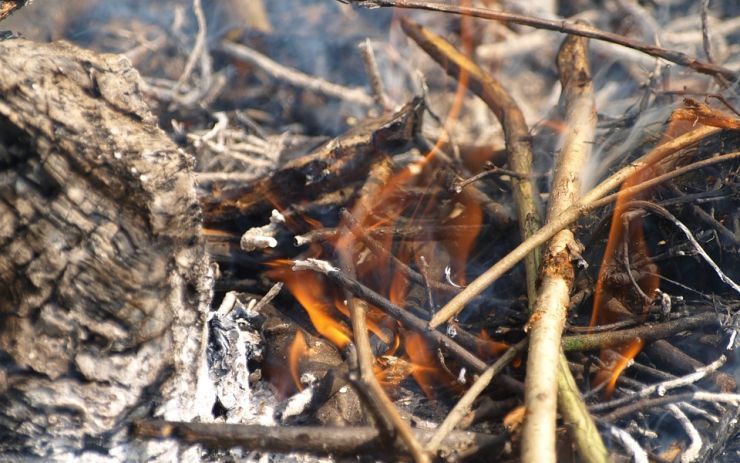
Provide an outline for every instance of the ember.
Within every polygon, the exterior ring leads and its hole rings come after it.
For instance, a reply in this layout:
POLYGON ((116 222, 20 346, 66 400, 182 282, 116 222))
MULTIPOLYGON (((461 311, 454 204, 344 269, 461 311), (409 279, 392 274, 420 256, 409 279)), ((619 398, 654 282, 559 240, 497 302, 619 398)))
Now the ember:
POLYGON ((734 461, 740 459, 737 332, 740 328, 740 210, 737 193, 740 168, 738 8, 729 1, 591 2, 501 2, 403 0, 166 2, 0 2, 0 21, 14 33, 0 33, 0 169, 0 250, 1 313, 8 319, 0 331, 0 399, 0 460, 102 456, 117 460, 165 461, 176 454, 191 460, 339 461, 344 457, 400 461, 734 461), (18 38, 58 37, 126 58, 18 38))

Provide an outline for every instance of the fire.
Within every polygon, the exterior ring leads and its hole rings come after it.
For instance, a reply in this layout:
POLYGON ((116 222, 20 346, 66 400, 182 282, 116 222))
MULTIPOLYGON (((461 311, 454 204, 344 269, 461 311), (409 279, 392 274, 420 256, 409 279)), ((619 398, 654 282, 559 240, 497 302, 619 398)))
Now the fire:
MULTIPOLYGON (((387 253, 372 252, 354 236, 360 230, 373 240, 372 232, 380 227, 399 229, 429 220, 454 226, 456 231, 440 238, 440 244, 449 254, 453 280, 460 285, 465 284, 468 259, 481 227, 483 216, 481 206, 471 194, 464 192, 454 198, 456 205, 447 217, 440 217, 436 193, 439 188, 436 170, 440 168, 437 157, 442 146, 448 142, 448 131, 452 129, 461 111, 469 79, 464 72, 459 78, 452 105, 443 123, 444 129, 433 147, 419 160, 392 174, 390 168, 378 182, 377 186, 366 186, 351 211, 356 229, 341 234, 332 244, 343 261, 355 264, 354 274, 362 283, 384 295, 396 305, 404 306, 410 283, 408 276, 397 268, 388 253, 407 266, 421 268, 419 261, 428 251, 422 251, 417 241, 405 242, 395 245, 392 232, 375 240, 387 253), (414 191, 426 191, 420 201, 414 191)), ((455 387, 455 380, 442 367, 422 336, 413 332, 399 332, 398 324, 371 306, 368 313, 368 329, 387 346, 386 355, 394 354, 402 343, 408 359, 390 363, 378 361, 375 374, 385 384, 395 384, 411 373, 427 396, 432 396, 434 386, 455 387)), ((352 334, 347 322, 349 315, 344 298, 324 277, 307 272, 293 273, 287 262, 276 261, 270 264, 269 276, 283 282, 306 311, 316 331, 340 348, 344 348, 351 342, 352 334)), ((308 352, 302 334, 297 334, 288 352, 293 380, 301 387, 297 370, 298 360, 308 352)), ((472 54, 472 19, 463 17, 461 27, 463 48, 468 55, 472 54)), ((488 340, 483 344, 493 353, 501 350, 496 342, 488 340)), ((309 251, 314 258, 325 252, 318 244, 309 251)), ((304 217, 304 222, 314 229, 322 225, 304 217)), ((353 225, 345 223, 339 227, 346 230, 353 225)), ((271 198, 276 208, 281 209, 277 200, 271 198)))
POLYGON ((486 358, 498 357, 504 353, 510 346, 506 343, 493 340, 485 330, 481 330, 477 344, 478 353, 481 357, 486 358))
POLYGON ((644 345, 644 341, 640 338, 636 338, 629 344, 620 349, 619 353, 619 357, 613 365, 600 373, 598 377, 604 377, 609 374, 609 379, 605 391, 605 395, 607 399, 611 397, 615 389, 617 381, 622 372, 629 366, 632 361, 642 349, 644 345))
MULTIPOLYGON (((595 289, 593 307, 590 326, 618 321, 624 315, 612 311, 604 310, 612 298, 622 301, 629 298, 623 294, 614 294, 615 290, 606 286, 606 276, 609 269, 613 267, 630 271, 624 267, 629 255, 648 256, 643 224, 639 218, 634 218, 627 223, 622 220, 629 202, 638 198, 634 195, 623 193, 626 189, 643 182, 655 175, 654 166, 646 166, 623 183, 616 202, 607 243, 595 289), (621 245, 627 255, 621 263, 616 256, 621 245)), ((614 366, 606 391, 608 397, 613 391, 618 377, 628 364, 642 350, 643 340, 637 339, 622 350, 622 359, 614 366)), ((642 315, 647 309, 659 285, 659 277, 656 272, 650 272, 647 276, 635 282, 638 287, 631 292, 640 293, 641 303, 640 311, 637 315, 642 315)), ((674 117, 670 122, 659 145, 691 129, 691 124, 674 117)), ((602 351, 602 360, 606 357, 602 351)))
POLYGON ((289 353, 288 357, 291 376, 299 392, 303 390, 303 386, 301 382, 298 367, 299 361, 306 356, 308 350, 303 332, 299 329, 296 333, 295 337, 289 348, 289 353))
POLYGON ((439 365, 439 361, 430 348, 422 335, 416 332, 405 332, 404 336, 405 350, 413 366, 411 373, 415 380, 427 397, 431 398, 435 397, 435 387, 445 387, 454 390, 459 388, 453 377, 439 365))
POLYGON ((284 282, 286 286, 306 311, 313 325, 319 333, 335 345, 343 349, 351 342, 351 332, 344 324, 340 322, 335 309, 333 290, 321 276, 312 272, 293 272, 289 266, 282 265, 278 262, 271 265, 276 267, 268 272, 269 277, 284 282))

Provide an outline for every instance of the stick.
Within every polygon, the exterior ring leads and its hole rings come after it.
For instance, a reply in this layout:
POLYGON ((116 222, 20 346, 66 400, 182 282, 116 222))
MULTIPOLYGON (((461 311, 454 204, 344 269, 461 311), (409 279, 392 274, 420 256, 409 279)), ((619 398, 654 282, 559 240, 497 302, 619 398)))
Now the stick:
POLYGON ((382 388, 373 371, 374 361, 368 334, 368 329, 366 321, 366 302, 350 297, 348 303, 359 366, 360 380, 365 386, 371 397, 369 405, 375 408, 392 426, 406 446, 414 461, 418 463, 430 463, 429 455, 425 453, 419 441, 414 435, 410 426, 401 416, 382 388))
MULTIPOLYGON (((290 453, 297 452, 306 452, 319 455, 337 455, 354 457, 358 455, 381 455, 397 457, 389 452, 404 452, 404 447, 396 443, 394 447, 389 449, 385 446, 382 434, 376 429, 371 427, 289 426, 278 427, 220 423, 195 423, 149 420, 144 420, 133 423, 134 435, 145 438, 175 438, 183 442, 203 445, 209 448, 222 449, 230 449, 236 447, 254 451, 290 453)), ((507 437, 468 432, 457 431, 452 433, 444 443, 444 447, 452 452, 485 448, 494 445, 503 445, 507 437)), ((431 434, 431 430, 413 429, 414 435, 419 439, 427 439, 431 434)))
MULTIPOLYGON (((451 300, 431 318, 430 327, 434 329, 459 313, 469 301, 481 293, 502 275, 512 268, 534 249, 541 245, 565 227, 571 224, 587 213, 616 199, 617 193, 604 197, 608 192, 616 188, 629 177, 639 171, 649 167, 674 153, 697 143, 703 139, 720 131, 720 128, 701 126, 689 132, 657 147, 645 155, 616 172, 584 196, 574 205, 564 211, 556 218, 547 224, 473 281, 459 294, 451 300)), ((686 172, 709 164, 694 163, 689 170, 686 166, 624 190, 629 193, 641 191, 686 172)), ((723 162, 737 158, 740 152, 705 160, 710 161, 723 162)))
POLYGON ((486 389, 494 377, 526 347, 528 340, 524 339, 515 345, 511 347, 493 364, 484 371, 452 409, 444 420, 435 431, 433 435, 426 444, 426 450, 433 455, 437 452, 442 444, 453 431, 460 421, 465 417, 476 398, 486 389))
POLYGON ((601 422, 614 422, 642 410, 653 410, 658 407, 673 403, 699 401, 704 401, 716 403, 728 403, 736 405, 740 404, 740 394, 720 393, 716 393, 700 391, 696 391, 666 396, 643 400, 635 403, 615 410, 606 415, 602 415, 598 420, 601 422))
MULTIPOLYGON (((555 235, 548 244, 543 264, 540 270, 541 280, 538 295, 530 321, 530 342, 527 368, 525 402, 527 409, 522 435, 523 461, 555 460, 557 403, 572 431, 580 456, 587 462, 607 463, 609 455, 581 397, 560 346, 574 275, 571 251, 580 248, 572 232, 566 228, 555 235)), ((589 159, 596 128, 596 114, 590 68, 587 58, 587 40, 582 37, 568 36, 558 52, 557 62, 563 89, 562 99, 565 104, 565 119, 568 127, 554 175, 548 210, 548 223, 577 201, 580 195, 580 172, 589 159)))
POLYGON ((717 315, 713 311, 704 313, 667 322, 655 324, 647 324, 630 329, 608 332, 564 337, 562 341, 563 348, 566 352, 583 351, 612 348, 622 346, 637 338, 647 342, 668 337, 679 332, 693 329, 699 327, 709 325, 717 322, 717 315))
POLYGON ((543 29, 581 36, 613 43, 645 53, 692 69, 698 72, 715 76, 721 76, 731 81, 737 79, 737 73, 724 67, 699 60, 682 52, 638 42, 618 34, 603 31, 584 24, 574 23, 564 20, 551 20, 529 16, 496 11, 484 8, 469 7, 418 0, 344 0, 368 7, 392 7, 408 9, 419 9, 471 16, 490 20, 513 23, 543 29))
POLYGON ((682 426, 690 440, 690 444, 688 448, 686 448, 681 456, 681 463, 692 463, 697 459, 703 445, 701 437, 698 431, 693 425, 688 417, 682 412, 676 404, 669 404, 666 408, 682 426))
POLYGON ((366 73, 367 74, 375 103, 379 108, 385 111, 390 109, 392 106, 385 92, 383 83, 370 39, 369 38, 362 42, 358 46, 361 53, 366 73))
POLYGON ((248 47, 224 40, 217 49, 231 57, 247 62, 260 68, 277 78, 296 86, 310 90, 331 97, 352 102, 364 106, 370 106, 374 104, 373 98, 360 88, 351 88, 329 82, 321 78, 309 75, 295 69, 290 68, 273 61, 268 57, 248 47))

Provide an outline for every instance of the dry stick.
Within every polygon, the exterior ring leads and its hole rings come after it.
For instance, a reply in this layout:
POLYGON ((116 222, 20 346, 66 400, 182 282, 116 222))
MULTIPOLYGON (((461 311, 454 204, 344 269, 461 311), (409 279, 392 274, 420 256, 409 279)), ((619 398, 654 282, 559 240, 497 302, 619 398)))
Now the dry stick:
MULTIPOLYGON (((482 99, 493 112, 503 127, 506 145, 509 156, 509 165, 512 170, 527 175, 531 173, 532 157, 531 137, 522 113, 515 102, 504 88, 467 57, 443 39, 430 31, 413 23, 405 18, 401 18, 401 25, 405 34, 411 38, 451 76, 456 78, 463 72, 469 75, 469 89, 482 99)), ((539 212, 536 207, 535 199, 538 195, 535 185, 531 178, 512 179, 513 191, 522 238, 524 240, 539 228, 539 212)), ((524 260, 527 273, 527 289, 528 299, 532 305, 536 297, 536 280, 538 256, 535 248, 524 260)))
POLYGON ((452 409, 444 420, 435 431, 433 435, 426 444, 426 448, 429 453, 434 454, 438 451, 445 440, 465 416, 476 399, 488 386, 494 377, 498 373, 521 352, 526 348, 528 340, 524 339, 515 345, 510 347, 498 360, 484 371, 452 409))
MULTIPOLYGON (((622 168, 586 194, 574 205, 548 223, 473 281, 459 294, 451 300, 434 315, 429 323, 431 328, 436 328, 462 311, 466 304, 482 292, 507 271, 512 268, 534 249, 544 243, 562 229, 571 224, 590 211, 607 204, 616 199, 616 194, 605 197, 608 192, 616 188, 628 178, 644 168, 651 166, 678 151, 696 144, 703 139, 720 131, 720 128, 701 126, 659 146, 637 160, 622 168)), ((719 161, 715 158, 692 164, 642 183, 625 191, 641 191, 663 181, 673 178, 678 175, 703 166, 736 158, 737 152, 725 156, 719 161)))
MULTIPOLYGON (((558 351, 557 390, 558 406, 566 422, 571 429, 581 458, 588 462, 606 463, 609 459, 609 454, 593 421, 574 379, 563 351, 559 348, 574 275, 570 251, 579 247, 572 232, 567 228, 554 236, 548 246, 546 263, 543 267, 543 275, 530 338, 539 332, 542 343, 536 346, 530 345, 529 363, 527 367, 528 376, 531 367, 540 367, 540 377, 533 371, 531 378, 533 382, 532 397, 537 397, 543 389, 539 379, 543 373, 551 378, 551 366, 546 363, 553 357, 550 350, 558 351)), ((587 39, 571 35, 567 37, 560 49, 557 59, 565 104, 565 113, 568 129, 561 151, 552 186, 548 214, 548 222, 576 202, 580 195, 580 172, 590 156, 596 129, 596 111, 588 56, 587 39)), ((525 430, 531 422, 525 421, 525 430)))
POLYGON ((171 92, 176 95, 189 78, 194 68, 196 63, 203 53, 208 53, 205 46, 207 33, 207 28, 205 16, 201 4, 201 0, 193 0, 193 9, 198 25, 198 31, 194 45, 186 63, 184 70, 171 92))
POLYGON ((368 37, 364 42, 361 42, 358 46, 360 50, 365 68, 366 73, 368 77, 373 97, 377 106, 384 111, 391 109, 392 106, 385 92, 383 82, 379 71, 372 44, 368 37))
POLYGON ((694 372, 684 376, 667 380, 647 386, 631 394, 607 402, 596 404, 590 407, 591 411, 597 411, 611 409, 630 402, 635 401, 640 398, 647 397, 657 392, 659 396, 665 395, 668 390, 690 385, 702 379, 718 369, 726 362, 726 358, 723 354, 719 359, 704 367, 698 369, 694 372))
POLYGON ((706 55, 707 60, 711 63, 714 63, 715 61, 711 48, 711 42, 709 33, 708 18, 709 0, 701 0, 701 14, 702 36, 703 47, 706 55))
POLYGON ((217 49, 232 57, 255 65, 277 78, 296 86, 304 88, 332 97, 356 103, 365 106, 370 106, 374 103, 373 98, 366 94, 363 89, 347 87, 332 83, 318 77, 312 76, 277 63, 266 56, 248 47, 224 40, 217 49))
POLYGON ((380 414, 389 421, 404 443, 415 462, 420 463, 429 463, 430 459, 414 435, 410 426, 400 415, 395 407, 382 388, 375 375, 373 368, 374 362, 366 320, 367 304, 363 301, 350 297, 348 301, 348 305, 359 366, 360 380, 367 389, 371 397, 372 406, 377 409, 380 414))
POLYGON ((532 27, 576 35, 613 43, 645 53, 692 69, 698 72, 715 76, 721 76, 731 81, 737 78, 737 73, 724 67, 697 59, 679 51, 671 50, 635 41, 621 35, 600 30, 588 25, 561 20, 551 20, 524 15, 497 11, 485 8, 468 7, 451 4, 412 0, 350 0, 366 7, 392 7, 410 9, 419 9, 471 16, 490 20, 514 23, 532 27))
MULTIPOLYGON (((150 420, 133 423, 133 431, 136 436, 146 438, 175 438, 182 442, 197 444, 216 449, 231 449, 238 447, 252 451, 292 453, 303 452, 321 455, 337 455, 355 457, 359 455, 383 455, 387 457, 397 457, 387 452, 405 450, 400 443, 394 443, 396 447, 386 450, 381 432, 370 426, 346 427, 314 426, 269 426, 222 423, 194 423, 150 420)), ((492 444, 501 443, 503 436, 490 435, 471 432, 454 432, 443 444, 452 452, 486 447, 492 444)), ((422 429, 415 429, 414 434, 419 439, 426 439, 432 432, 422 429)))
POLYGON ((672 403, 703 401, 718 403, 727 403, 736 405, 740 404, 740 394, 722 393, 716 393, 700 391, 689 392, 642 400, 624 407, 615 410, 598 418, 598 421, 604 423, 611 423, 626 417, 641 410, 653 410, 658 407, 672 403))
POLYGON ((610 332, 582 335, 567 336, 563 338, 562 343, 563 348, 566 352, 577 351, 587 351, 599 349, 605 349, 623 346, 636 338, 640 338, 647 343, 654 340, 665 338, 679 332, 717 323, 717 315, 713 311, 691 316, 667 322, 655 324, 647 324, 634 328, 610 332))

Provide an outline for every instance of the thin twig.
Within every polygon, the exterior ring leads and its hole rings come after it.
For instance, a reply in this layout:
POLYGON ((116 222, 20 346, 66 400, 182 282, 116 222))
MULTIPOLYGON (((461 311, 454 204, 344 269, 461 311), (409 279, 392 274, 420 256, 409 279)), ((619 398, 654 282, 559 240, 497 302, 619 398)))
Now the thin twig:
POLYGON ((642 410, 654 410, 658 407, 673 403, 699 401, 703 401, 715 403, 728 403, 736 405, 740 403, 740 394, 722 393, 716 393, 700 391, 690 392, 642 400, 633 404, 620 408, 598 418, 599 422, 614 422, 642 410))
POLYGON ((358 45, 363 59, 366 73, 368 77, 373 97, 377 106, 385 111, 390 109, 392 106, 385 92, 383 82, 378 67, 372 43, 369 38, 362 42, 358 45))
POLYGON ((681 377, 660 382, 643 388, 633 393, 608 402, 596 404, 590 407, 590 411, 599 411, 614 408, 638 399, 646 397, 655 393, 662 397, 669 390, 690 385, 702 379, 722 366, 727 361, 724 355, 718 359, 705 367, 697 369, 695 372, 681 377))
MULTIPOLYGON (((720 128, 701 126, 659 146, 637 160, 622 168, 586 194, 574 205, 564 211, 556 218, 545 225, 533 235, 474 280, 459 294, 447 303, 430 321, 430 327, 435 328, 459 313, 469 301, 481 293, 506 272, 512 268, 534 249, 543 244, 558 232, 573 223, 585 214, 616 199, 617 194, 604 196, 637 172, 650 167, 672 154, 697 143, 707 137, 720 131, 720 128)), ((656 184, 708 164, 696 163, 672 171, 623 191, 635 192, 644 190, 656 184)), ((703 162, 718 161, 720 157, 722 162, 732 160, 740 156, 740 151, 732 154, 706 160, 703 162)))
POLYGON ((567 352, 576 351, 586 351, 611 348, 622 346, 637 338, 641 339, 646 342, 667 337, 679 332, 717 323, 718 317, 714 312, 706 312, 701 314, 691 316, 667 322, 654 324, 645 324, 634 328, 616 331, 582 335, 565 336, 562 342, 563 349, 567 352))
POLYGON ((710 0, 701 0, 701 4, 700 11, 701 11, 702 39, 703 46, 707 59, 711 63, 715 63, 715 59, 712 52, 709 31, 708 17, 709 3, 710 0))
POLYGON ((689 419, 677 405, 673 404, 669 404, 666 408, 677 419, 684 429, 690 440, 690 444, 688 448, 685 449, 680 459, 681 463, 691 463, 697 459, 700 453, 703 443, 700 435, 689 419))
POLYGON ((342 208, 341 216, 350 232, 359 240, 365 244, 372 251, 377 254, 390 258, 394 265, 403 275, 420 285, 427 285, 433 289, 455 294, 460 292, 460 288, 458 288, 449 284, 432 280, 428 281, 424 276, 415 271, 405 263, 399 259, 369 235, 366 230, 363 230, 358 222, 350 212, 342 208))
POLYGON ((444 420, 438 427, 435 432, 426 445, 427 451, 433 454, 437 452, 444 441, 466 415, 475 400, 488 386, 494 377, 498 373, 521 352, 526 348, 528 340, 524 339, 515 345, 511 347, 493 364, 484 371, 452 409, 444 420))
MULTIPOLYGON (((417 317, 407 310, 392 303, 378 293, 363 285, 355 279, 351 278, 327 262, 322 260, 309 258, 305 260, 295 260, 293 270, 307 270, 319 272, 329 277, 339 285, 382 311, 394 319, 399 321, 408 329, 413 330, 421 334, 434 346, 443 349, 452 355, 464 366, 477 373, 482 373, 487 368, 487 364, 471 353, 449 337, 437 330, 429 330, 426 321, 417 317)), ((522 384, 507 376, 499 376, 502 386, 517 392, 522 392, 522 384)))
POLYGON ((373 98, 366 93, 363 89, 347 87, 332 83, 318 77, 309 75, 277 63, 266 56, 248 47, 224 40, 217 49, 232 57, 257 66, 277 78, 299 87, 306 88, 324 95, 356 103, 366 107, 374 104, 373 98))
POLYGON ((635 439, 627 432, 614 426, 609 426, 610 434, 616 438, 621 443, 623 447, 632 457, 632 461, 635 463, 649 463, 648 455, 635 439))
POLYGON ((365 302, 355 298, 349 297, 348 304, 360 371, 360 379, 366 387, 371 396, 370 404, 388 420, 406 446, 409 452, 416 463, 429 463, 430 460, 419 441, 414 435, 410 426, 401 416, 380 385, 374 373, 374 361, 368 333, 366 318, 367 307, 365 302))
POLYGON ((369 7, 392 7, 410 9, 421 9, 477 17, 490 20, 512 23, 586 37, 613 43, 637 50, 652 56, 664 59, 673 63, 691 68, 698 72, 715 76, 719 75, 731 81, 737 79, 737 73, 727 68, 699 60, 680 51, 672 50, 635 41, 618 34, 602 31, 588 25, 561 20, 552 20, 517 14, 497 11, 485 8, 480 8, 441 3, 416 0, 348 0, 354 3, 369 7))
POLYGON ((670 221, 680 229, 697 252, 712 268, 722 281, 732 288, 736 292, 740 295, 740 286, 724 273, 701 246, 687 227, 666 209, 659 205, 645 201, 632 201, 624 207, 633 208, 640 208, 647 209, 652 212, 665 218, 670 221))
POLYGON ((198 24, 198 30, 193 48, 189 56, 184 69, 174 88, 172 89, 172 93, 176 95, 189 78, 197 62, 203 53, 209 53, 206 49, 207 26, 205 17, 200 0, 193 0, 192 5, 194 14, 198 24))
MULTIPOLYGON (((337 455, 353 457, 360 455, 383 455, 387 457, 397 457, 396 452, 403 452, 404 448, 396 441, 391 449, 386 446, 382 433, 376 429, 368 426, 350 427, 310 426, 269 426, 222 423, 196 423, 161 421, 136 421, 133 426, 134 434, 141 438, 175 438, 180 441, 192 444, 200 444, 209 448, 222 449, 242 448, 246 450, 268 452, 299 453, 306 452, 319 455, 337 455)), ((453 452, 483 448, 496 443, 503 444, 505 435, 498 436, 469 432, 456 431, 444 442, 445 448, 453 452)), ((427 439, 431 434, 431 430, 413 429, 416 439, 427 439)))

